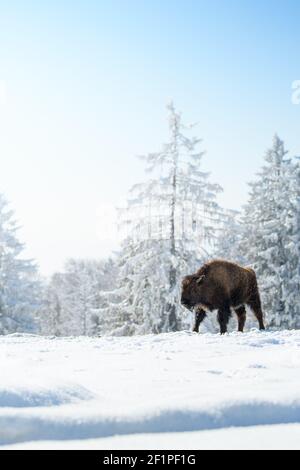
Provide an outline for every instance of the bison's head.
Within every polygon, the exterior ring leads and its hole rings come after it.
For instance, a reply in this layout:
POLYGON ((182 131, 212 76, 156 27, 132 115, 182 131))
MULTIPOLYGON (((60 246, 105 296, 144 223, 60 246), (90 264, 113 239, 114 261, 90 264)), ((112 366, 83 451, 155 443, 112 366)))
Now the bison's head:
POLYGON ((196 274, 194 275, 190 275, 185 277, 182 282, 181 303, 183 306, 191 311, 196 307, 201 304, 203 304, 203 284, 205 279, 205 275, 200 275, 196 274))

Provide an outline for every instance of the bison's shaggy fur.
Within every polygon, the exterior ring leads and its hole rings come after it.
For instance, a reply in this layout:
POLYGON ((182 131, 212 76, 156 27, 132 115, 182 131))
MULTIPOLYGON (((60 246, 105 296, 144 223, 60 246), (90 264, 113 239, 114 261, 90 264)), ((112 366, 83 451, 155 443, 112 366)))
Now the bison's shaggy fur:
POLYGON ((194 331, 198 332, 200 324, 204 319, 207 311, 217 310, 221 334, 227 333, 227 326, 231 313, 231 307, 236 312, 238 319, 238 331, 243 332, 246 319, 246 312, 245 305, 249 306, 258 320, 260 329, 265 329, 264 324, 260 298, 255 271, 250 268, 245 268, 235 263, 223 260, 213 260, 201 267, 197 273, 185 277, 182 282, 182 291, 181 302, 187 309, 195 311, 195 322, 194 331))

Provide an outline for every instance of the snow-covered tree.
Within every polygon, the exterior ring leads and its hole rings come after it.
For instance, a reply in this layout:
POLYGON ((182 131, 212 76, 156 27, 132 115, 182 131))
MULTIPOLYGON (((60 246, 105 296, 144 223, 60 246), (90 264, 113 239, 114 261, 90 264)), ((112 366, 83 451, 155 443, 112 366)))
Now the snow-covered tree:
POLYGON ((19 242, 17 234, 18 227, 14 218, 14 212, 10 209, 4 196, 0 194, 0 335, 16 332, 32 332, 36 330, 37 326, 36 320, 37 314, 40 304, 40 285, 36 267, 31 260, 22 259, 22 253, 24 249, 24 245, 19 242))
POLYGON ((106 299, 100 294, 103 290, 107 291, 115 286, 116 269, 114 260, 104 261, 77 259, 71 259, 66 262, 63 273, 55 273, 50 280, 45 290, 45 296, 43 310, 42 332, 45 334, 53 334, 58 336, 79 335, 86 335, 91 336, 100 334, 105 326, 107 319, 101 317, 100 311, 106 304, 106 299))
POLYGON ((113 303, 110 315, 113 321, 119 328, 117 332, 127 334, 152 332, 156 333, 177 330, 182 327, 184 311, 179 304, 181 278, 196 269, 203 260, 209 258, 208 250, 213 251, 216 240, 216 228, 223 214, 216 201, 216 195, 222 189, 217 185, 209 182, 209 174, 201 170, 203 152, 198 149, 201 140, 195 137, 190 137, 189 132, 192 126, 183 126, 181 115, 171 103, 168 107, 170 141, 164 145, 161 151, 141 157, 146 163, 146 171, 151 175, 144 183, 133 186, 126 208, 120 212, 120 217, 127 230, 127 234, 120 257, 119 303, 113 303))
POLYGON ((233 210, 224 210, 223 219, 219 229, 218 228, 218 233, 216 246, 216 250, 214 254, 215 258, 220 258, 235 262, 243 265, 247 263, 245 256, 243 256, 241 248, 241 242, 243 230, 242 229, 242 225, 240 219, 241 214, 237 211, 233 210))
POLYGON ((292 162, 289 169, 289 183, 290 194, 288 207, 290 213, 288 221, 286 225, 286 231, 288 236, 286 242, 286 255, 288 259, 286 265, 285 278, 286 280, 283 292, 285 304, 285 309, 289 316, 288 326, 291 327, 300 328, 300 161, 298 157, 297 160, 292 162))
POLYGON ((49 282, 45 281, 43 286, 44 290, 42 295, 43 300, 40 311, 40 333, 47 335, 62 336, 64 328, 63 306, 64 292, 64 276, 60 273, 55 273, 51 278, 49 282))
POLYGON ((241 247, 244 255, 256 270, 261 289, 264 308, 270 326, 293 328, 299 325, 300 304, 299 299, 299 178, 297 183, 297 173, 299 176, 299 168, 292 160, 287 158, 284 142, 275 135, 272 148, 268 151, 265 157, 265 163, 255 182, 251 183, 251 190, 250 199, 245 209, 241 247))

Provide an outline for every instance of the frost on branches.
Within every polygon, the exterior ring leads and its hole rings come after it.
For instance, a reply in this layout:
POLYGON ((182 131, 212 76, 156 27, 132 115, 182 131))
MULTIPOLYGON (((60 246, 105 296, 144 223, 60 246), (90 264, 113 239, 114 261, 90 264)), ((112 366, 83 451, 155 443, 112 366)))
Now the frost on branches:
POLYGON ((265 155, 265 163, 255 182, 251 184, 251 192, 249 202, 245 209, 243 228, 244 233, 241 245, 245 256, 256 270, 260 285, 265 312, 268 320, 269 326, 291 328, 300 327, 299 276, 299 211, 300 207, 299 188, 299 165, 287 157, 287 152, 282 141, 275 135, 272 148, 265 155))
POLYGON ((243 232, 241 223, 240 219, 241 215, 240 212, 233 210, 224 210, 222 221, 217 233, 218 233, 216 245, 216 250, 214 254, 214 258, 220 258, 224 259, 243 265, 245 265, 247 261, 241 249, 241 241, 243 232))
POLYGON ((65 264, 64 271, 53 275, 45 290, 41 327, 43 333, 59 336, 93 336, 101 334, 103 329, 106 325, 107 319, 102 317, 101 310, 106 305, 106 301, 100 293, 104 290, 106 291, 115 285, 116 270, 114 260, 105 261, 78 259, 70 259, 65 264))
POLYGON ((24 247, 19 241, 17 237, 18 228, 14 219, 14 213, 10 210, 4 197, 0 193, 0 334, 2 335, 17 332, 34 332, 37 327, 36 318, 39 305, 40 285, 37 279, 37 273, 36 268, 30 260, 25 260, 21 258, 24 247))
POLYGON ((115 293, 119 300, 110 304, 108 314, 112 322, 111 329, 120 334, 127 334, 175 331, 181 329, 186 321, 186 313, 180 305, 180 296, 181 278, 188 273, 193 272, 214 250, 216 239, 216 229, 222 217, 222 212, 216 201, 216 195, 222 189, 217 185, 209 182, 209 175, 201 169, 203 152, 199 150, 200 139, 188 135, 192 126, 187 127, 183 125, 180 112, 179 114, 171 103, 168 107, 169 121, 169 140, 158 153, 151 153, 141 158, 146 162, 146 170, 150 177, 144 183, 134 185, 126 208, 120 211, 120 218, 126 230, 126 236, 120 256, 119 288, 115 293))

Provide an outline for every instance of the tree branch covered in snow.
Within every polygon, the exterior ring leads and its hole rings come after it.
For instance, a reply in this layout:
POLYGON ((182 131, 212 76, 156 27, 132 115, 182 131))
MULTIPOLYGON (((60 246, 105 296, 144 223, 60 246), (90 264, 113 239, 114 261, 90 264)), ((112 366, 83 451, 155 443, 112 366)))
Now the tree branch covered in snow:
POLYGON ((0 194, 0 334, 6 334, 21 331, 33 332, 37 330, 37 313, 40 305, 41 295, 41 286, 38 278, 37 269, 31 260, 21 258, 24 247, 19 241, 17 235, 18 227, 14 219, 14 213, 10 210, 7 202, 3 195, 0 194))

